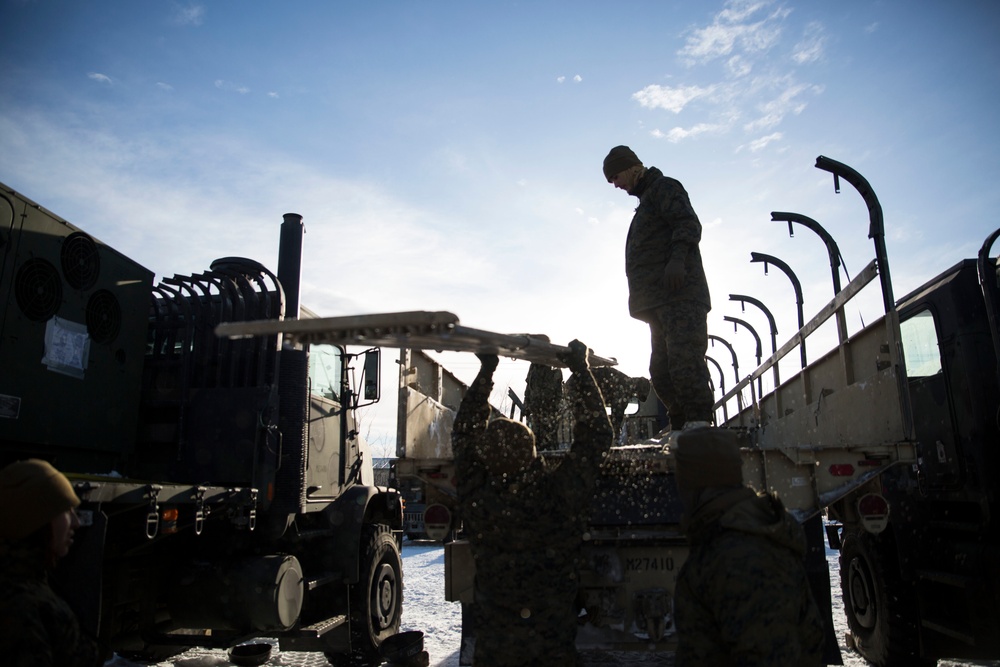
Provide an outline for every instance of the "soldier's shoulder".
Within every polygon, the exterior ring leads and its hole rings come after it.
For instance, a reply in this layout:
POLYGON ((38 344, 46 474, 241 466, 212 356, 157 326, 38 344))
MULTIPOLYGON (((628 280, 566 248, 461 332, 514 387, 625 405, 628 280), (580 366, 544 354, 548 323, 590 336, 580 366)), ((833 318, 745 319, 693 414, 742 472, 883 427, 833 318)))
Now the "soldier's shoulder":
POLYGON ((650 190, 655 191, 662 191, 664 190, 684 192, 686 195, 686 191, 683 185, 678 179, 664 175, 660 175, 650 186, 650 190))

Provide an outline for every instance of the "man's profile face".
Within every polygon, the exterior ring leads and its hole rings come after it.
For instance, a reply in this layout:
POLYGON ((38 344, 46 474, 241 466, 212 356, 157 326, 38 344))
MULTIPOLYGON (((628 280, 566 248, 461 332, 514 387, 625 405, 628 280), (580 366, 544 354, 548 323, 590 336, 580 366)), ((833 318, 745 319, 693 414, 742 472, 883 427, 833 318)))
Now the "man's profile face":
POLYGON ((613 176, 611 182, 615 187, 628 193, 636 184, 642 169, 642 165, 635 165, 624 170, 618 173, 613 176))
POLYGON ((625 170, 620 172, 613 176, 611 182, 615 188, 621 189, 626 191, 629 190, 627 181, 631 180, 626 177, 628 170, 625 170))

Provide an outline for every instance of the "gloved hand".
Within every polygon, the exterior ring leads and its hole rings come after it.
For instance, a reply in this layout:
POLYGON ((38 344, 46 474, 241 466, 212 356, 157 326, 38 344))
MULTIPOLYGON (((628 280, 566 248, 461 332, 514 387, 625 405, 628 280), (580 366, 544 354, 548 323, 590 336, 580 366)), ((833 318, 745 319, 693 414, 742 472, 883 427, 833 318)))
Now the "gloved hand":
POLYGON ((499 361, 499 355, 487 353, 476 353, 477 359, 478 357, 483 368, 491 371, 497 368, 499 361))
POLYGON ((669 261, 665 267, 664 272, 664 285, 668 291, 673 292, 679 290, 683 287, 685 275, 684 258, 674 258, 669 261))
POLYGON ((568 345, 568 350, 564 352, 560 352, 556 355, 559 360, 566 364, 569 369, 573 372, 589 370, 588 357, 589 350, 587 346, 578 340, 573 340, 568 345))

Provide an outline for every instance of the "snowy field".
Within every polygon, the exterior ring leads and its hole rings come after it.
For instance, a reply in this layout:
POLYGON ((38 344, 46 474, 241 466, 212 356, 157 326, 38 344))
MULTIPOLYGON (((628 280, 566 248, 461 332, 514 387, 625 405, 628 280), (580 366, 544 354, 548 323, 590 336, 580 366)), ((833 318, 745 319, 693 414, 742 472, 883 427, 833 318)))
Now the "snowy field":
MULTIPOLYGON (((459 667, 459 648, 461 633, 461 605, 444 601, 444 551, 442 546, 404 543, 403 555, 404 577, 404 610, 402 620, 402 630, 419 630, 425 633, 425 649, 430 653, 430 667, 459 667)), ((844 639, 847 629, 841 603, 836 551, 828 550, 834 606, 834 619, 844 664, 849 667, 865 667, 867 663, 847 647, 844 639)), ((159 667, 219 667, 230 665, 225 652, 220 650, 192 649, 170 661, 155 663, 159 667)), ((668 666, 674 663, 669 656, 618 655, 611 657, 585 656, 588 667, 618 665, 651 665, 668 666)), ((276 647, 266 665, 289 667, 325 667, 328 663, 320 653, 280 652, 276 647)), ((939 667, 965 667, 969 665, 983 665, 1000 666, 1000 661, 984 663, 941 661, 939 667)), ((107 667, 128 667, 133 664, 122 660, 115 660, 107 667)))

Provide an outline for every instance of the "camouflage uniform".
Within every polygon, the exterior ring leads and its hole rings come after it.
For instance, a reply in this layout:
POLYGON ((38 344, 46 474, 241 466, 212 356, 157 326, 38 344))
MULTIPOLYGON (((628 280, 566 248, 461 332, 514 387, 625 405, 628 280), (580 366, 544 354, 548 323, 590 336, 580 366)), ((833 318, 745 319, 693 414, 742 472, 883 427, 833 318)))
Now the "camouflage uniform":
POLYGON ((640 198, 626 239, 626 272, 629 288, 629 307, 631 316, 649 323, 652 340, 650 374, 654 391, 670 412, 672 428, 680 428, 685 421, 711 421, 713 400, 708 370, 704 357, 707 347, 707 314, 711 308, 710 295, 700 253, 701 225, 684 188, 677 180, 664 176, 658 168, 650 167, 629 193, 640 198), (683 256, 685 273, 683 286, 674 293, 664 287, 664 271, 668 261, 683 256))
POLYGON ((563 388, 562 373, 560 369, 547 366, 542 364, 532 363, 527 372, 524 405, 524 413, 528 420, 528 424, 536 436, 537 446, 540 450, 554 450, 559 448, 559 427, 563 388))
POLYGON ((747 487, 723 492, 694 511, 687 526, 692 551, 678 574, 675 607, 679 643, 676 655, 676 667, 740 666, 745 667, 807 667, 823 665, 823 624, 819 610, 812 596, 803 564, 805 538, 802 529, 775 496, 757 495, 747 487))
POLYGON ((72 610, 49 586, 45 569, 44 549, 22 540, 0 540, 0 651, 4 665, 12 667, 92 667, 103 663, 98 645, 83 633, 72 610))
POLYGON ((476 637, 474 664, 478 667, 522 667, 530 665, 568 667, 579 664, 575 646, 578 610, 576 603, 580 550, 589 510, 589 504, 603 456, 612 443, 611 429, 596 385, 589 373, 581 374, 585 390, 574 393, 574 445, 563 455, 550 460, 537 458, 514 475, 493 475, 475 450, 485 435, 490 413, 488 398, 492 389, 492 371, 484 367, 470 387, 457 414, 452 433, 461 515, 476 563, 475 591, 476 637))
MULTIPOLYGON (((612 427, 615 439, 620 436, 626 410, 632 398, 636 397, 639 401, 645 400, 648 395, 649 387, 649 382, 646 378, 638 377, 631 377, 613 367, 607 366, 592 368, 592 374, 599 388, 604 400, 605 405, 609 408, 612 427)), ((572 377, 567 383, 567 392, 575 391, 576 383, 572 377)))

